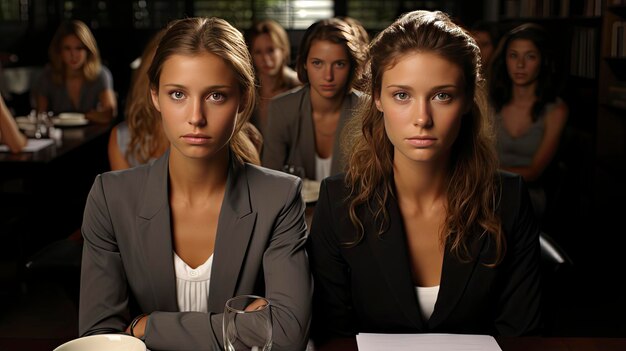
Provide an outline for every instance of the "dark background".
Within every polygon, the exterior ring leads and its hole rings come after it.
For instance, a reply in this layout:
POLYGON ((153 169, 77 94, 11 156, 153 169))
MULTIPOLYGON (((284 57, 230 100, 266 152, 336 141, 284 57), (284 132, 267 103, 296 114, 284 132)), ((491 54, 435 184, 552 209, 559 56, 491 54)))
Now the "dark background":
MULTIPOLYGON (((484 20, 494 22, 501 33, 523 22, 536 22, 545 26, 552 37, 561 84, 561 95, 570 108, 570 116, 558 158, 559 171, 554 182, 549 211, 542 226, 572 258, 575 267, 554 287, 558 298, 552 301, 556 313, 552 335, 573 336, 626 336, 626 266, 623 246, 626 191, 624 176, 625 165, 626 110, 607 101, 608 87, 621 84, 625 79, 626 59, 610 57, 612 24, 626 17, 626 6, 607 0, 595 11, 595 0, 570 0, 570 9, 562 15, 562 0, 406 1, 335 1, 326 9, 333 15, 353 17, 363 22, 372 36, 403 12, 415 9, 436 9, 446 11, 459 23, 467 27, 484 20)), ((213 15, 225 18, 243 31, 256 19, 268 17, 280 20, 287 27, 292 43, 292 57, 296 54, 300 37, 308 22, 297 17, 297 1, 220 0, 126 1, 102 0, 67 1, 57 0, 0 0, 0 62, 5 70, 23 67, 42 68, 47 62, 48 45, 59 23, 65 19, 81 19, 91 27, 98 43, 103 63, 112 71, 119 104, 119 120, 123 119, 123 109, 131 75, 130 63, 139 56, 149 38, 172 19, 200 15, 213 15)), ((15 315, 2 312, 23 313, 20 302, 37 318, 31 310, 38 303, 23 297, 28 296, 28 283, 17 277, 18 295, 9 286, 14 281, 0 274, 1 298, 18 303, 7 309, 0 303, 0 351, 3 339, 29 334, 22 329, 15 331, 15 315)), ((80 211, 69 215, 60 230, 23 250, 18 264, 46 244, 63 238, 80 225, 80 211)), ((95 173, 107 170, 100 166, 81 184, 76 184, 68 198, 58 200, 75 209, 80 209, 95 173)), ((30 109, 28 92, 17 94, 9 92, 5 97, 16 115, 26 114, 30 109)), ((101 165, 105 152, 101 150, 96 161, 93 156, 77 161, 101 165)), ((6 243, 24 242, 0 232, 0 239, 6 243)), ((15 247, 0 246, 0 255, 15 251, 15 247)), ((0 203, 10 201, 6 192, 0 192, 0 203)), ((70 309, 66 317, 74 318, 75 310, 70 309)), ((47 335, 45 331, 39 330, 34 335, 47 335)), ((53 314, 54 308, 41 313, 53 314)))

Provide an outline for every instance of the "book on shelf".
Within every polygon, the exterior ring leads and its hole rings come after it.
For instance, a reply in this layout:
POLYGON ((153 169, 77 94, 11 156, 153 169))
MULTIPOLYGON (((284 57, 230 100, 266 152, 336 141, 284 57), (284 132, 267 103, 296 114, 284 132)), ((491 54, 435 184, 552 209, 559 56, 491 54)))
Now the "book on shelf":
POLYGON ((589 27, 574 27, 572 34, 570 65, 570 75, 586 78, 596 78, 596 63, 597 41, 597 29, 589 27))
POLYGON ((614 83, 608 87, 608 94, 607 99, 608 105, 619 108, 626 109, 626 82, 620 81, 614 83))
POLYGON ((619 58, 626 57, 626 22, 622 21, 616 21, 612 23, 611 40, 611 48, 610 57, 619 58))

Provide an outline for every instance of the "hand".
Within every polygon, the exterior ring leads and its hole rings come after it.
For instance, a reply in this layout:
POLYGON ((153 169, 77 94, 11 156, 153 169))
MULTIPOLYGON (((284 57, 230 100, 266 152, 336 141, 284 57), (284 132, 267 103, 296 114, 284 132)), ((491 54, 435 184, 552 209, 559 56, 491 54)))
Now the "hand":
POLYGON ((257 299, 254 301, 245 308, 245 311, 252 311, 261 309, 267 305, 266 300, 264 299, 257 299))

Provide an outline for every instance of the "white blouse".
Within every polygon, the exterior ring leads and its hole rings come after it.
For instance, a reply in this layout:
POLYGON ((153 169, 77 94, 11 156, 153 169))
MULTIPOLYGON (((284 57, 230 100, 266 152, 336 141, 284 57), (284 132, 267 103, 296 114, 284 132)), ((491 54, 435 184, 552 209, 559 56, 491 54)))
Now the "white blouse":
POLYGON ((429 320, 434 310, 434 308, 437 298, 440 286, 441 285, 429 287, 421 287, 417 286, 416 289, 418 301, 424 320, 429 320))
POLYGON ((324 158, 319 157, 316 152, 315 159, 315 168, 316 176, 315 180, 320 181, 329 176, 330 176, 332 163, 332 156, 329 157, 324 159, 324 158))
POLYGON ((209 293, 211 266, 212 268, 213 254, 208 258, 206 262, 194 269, 190 267, 174 252, 174 262, 176 278, 176 283, 178 307, 181 312, 186 312, 190 311, 199 312, 207 312, 208 299, 209 293))

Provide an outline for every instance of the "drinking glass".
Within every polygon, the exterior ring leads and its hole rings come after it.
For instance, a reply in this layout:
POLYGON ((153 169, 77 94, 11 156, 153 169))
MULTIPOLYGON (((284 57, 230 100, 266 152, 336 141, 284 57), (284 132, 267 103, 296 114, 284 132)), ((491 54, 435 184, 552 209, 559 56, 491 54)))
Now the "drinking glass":
POLYGON ((272 328, 271 305, 269 301, 265 298, 253 295, 242 295, 231 298, 226 302, 223 320, 223 331, 224 347, 226 351, 270 351, 272 344, 272 328))

